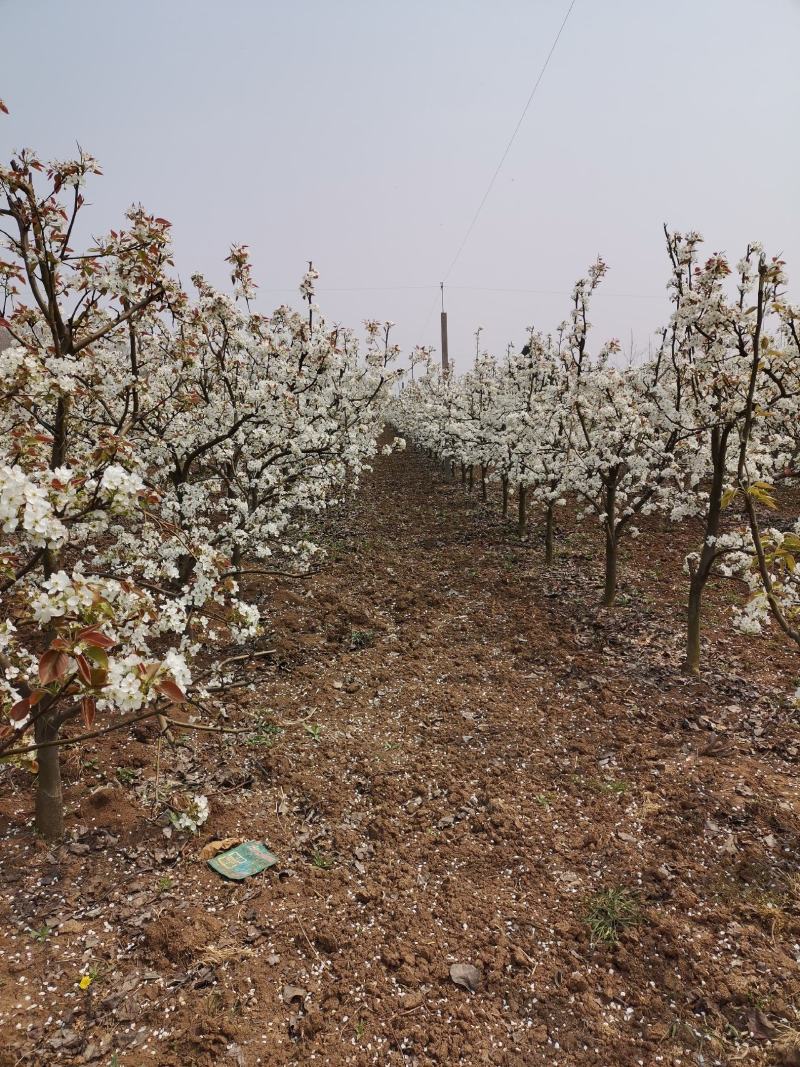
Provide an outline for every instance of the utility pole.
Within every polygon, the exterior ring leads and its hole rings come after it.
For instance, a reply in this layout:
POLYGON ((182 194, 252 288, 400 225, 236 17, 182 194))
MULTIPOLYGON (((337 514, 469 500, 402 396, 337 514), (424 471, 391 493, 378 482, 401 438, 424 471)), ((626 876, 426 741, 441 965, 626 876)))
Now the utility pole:
POLYGON ((445 375, 449 372, 448 339, 447 314, 444 309, 444 283, 440 282, 441 294, 441 350, 442 370, 445 375))

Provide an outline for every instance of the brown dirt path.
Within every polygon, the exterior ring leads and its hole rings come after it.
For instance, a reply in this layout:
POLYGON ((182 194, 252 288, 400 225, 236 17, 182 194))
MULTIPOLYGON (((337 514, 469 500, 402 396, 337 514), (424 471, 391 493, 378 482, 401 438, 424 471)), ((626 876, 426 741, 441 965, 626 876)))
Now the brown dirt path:
POLYGON ((680 674, 681 557, 693 536, 651 526, 625 560, 622 581, 630 599, 612 613, 596 608, 598 538, 566 521, 553 574, 543 573, 538 543, 520 544, 509 527, 414 453, 385 460, 330 536, 330 564, 312 581, 265 588, 280 653, 259 675, 256 689, 231 716, 266 718, 248 746, 190 735, 186 747, 162 753, 162 773, 190 784, 210 781, 211 818, 196 840, 166 838, 144 802, 153 784, 155 744, 151 733, 106 742, 67 767, 73 838, 58 851, 30 842, 28 793, 18 781, 0 809, 8 821, 0 886, 9 905, 0 959, 0 1028, 10 1039, 0 1063, 160 1065, 441 1064, 588 1067, 794 1062, 774 1038, 800 1005, 800 882, 798 878, 798 726, 786 704, 794 663, 777 639, 745 640, 729 630, 725 590, 712 595, 708 674, 692 682, 680 674), (235 887, 194 858, 202 842, 229 836, 264 838, 281 858, 281 867, 235 887), (594 943, 586 919, 596 893, 622 889, 636 902, 637 918, 615 945, 594 943), (453 963, 475 964, 483 974, 476 993, 452 984, 453 963), (97 975, 89 992, 76 987, 88 967, 97 975))

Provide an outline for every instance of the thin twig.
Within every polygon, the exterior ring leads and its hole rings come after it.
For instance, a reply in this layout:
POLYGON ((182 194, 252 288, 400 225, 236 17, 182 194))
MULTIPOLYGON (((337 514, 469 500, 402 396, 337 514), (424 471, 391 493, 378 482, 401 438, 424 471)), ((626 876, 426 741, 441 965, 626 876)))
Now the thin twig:
POLYGON ((211 732, 237 734, 245 734, 254 732, 252 728, 219 727, 200 724, 189 723, 170 718, 166 718, 166 722, 172 725, 185 729, 206 732, 211 732))
POLYGON ((300 919, 297 916, 297 921, 303 935, 306 941, 314 954, 318 960, 322 960, 320 956, 316 949, 310 940, 300 919))
POLYGON ((74 737, 36 743, 22 748, 4 750, 1 754, 2 758, 15 755, 23 755, 44 748, 73 745, 117 730, 123 729, 127 726, 161 714, 160 709, 154 709, 138 715, 128 717, 115 724, 87 733, 74 737))
POLYGON ((233 656, 226 658, 216 665, 214 669, 218 671, 228 664, 245 660, 260 658, 266 656, 275 654, 278 651, 275 649, 268 649, 259 651, 246 653, 233 656))

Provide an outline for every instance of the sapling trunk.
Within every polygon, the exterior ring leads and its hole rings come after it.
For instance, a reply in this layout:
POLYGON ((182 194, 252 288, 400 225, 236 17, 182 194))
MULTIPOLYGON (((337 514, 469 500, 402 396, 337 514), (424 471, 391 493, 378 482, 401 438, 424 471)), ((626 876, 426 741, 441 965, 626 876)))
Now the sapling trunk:
POLYGON ((619 530, 616 520, 616 501, 617 485, 616 474, 604 478, 604 495, 605 515, 604 524, 606 546, 605 553, 605 572, 604 591, 602 601, 603 606, 612 607, 615 601, 617 588, 618 544, 619 530))
POLYGON ((612 607, 615 602, 617 587, 618 547, 618 541, 615 531, 606 529, 605 575, 604 590, 602 601, 603 606, 612 607))
POLYGON ((700 639, 702 615, 702 598, 705 586, 712 573, 716 557, 716 543, 721 523, 726 459, 730 427, 712 429, 711 448, 713 472, 706 515, 703 545, 699 559, 690 573, 690 583, 687 610, 687 628, 685 669, 688 673, 698 674, 700 670, 701 652, 700 639))
POLYGON ((546 567, 550 567, 553 563, 554 551, 554 506, 552 502, 548 504, 546 511, 545 532, 545 563, 546 567))
POLYGON ((487 470, 487 465, 482 463, 480 468, 481 482, 481 491, 482 499, 485 503, 487 500, 487 484, 486 480, 487 470))
MULTIPOLYGON (((711 545, 706 541, 695 569, 691 572, 687 610, 687 635, 685 668, 688 673, 698 674, 700 670, 701 652, 700 640, 702 615, 702 599, 705 586, 712 573, 715 556, 713 542, 716 538, 716 534, 706 534, 713 539, 711 545)), ((719 528, 719 516, 712 507, 709 513, 709 521, 707 531, 712 525, 715 530, 719 528)))
POLYGON ((700 580, 699 575, 694 575, 691 580, 689 593, 687 618, 686 671, 692 674, 699 674, 701 653, 700 642, 702 595, 706 579, 700 580))
POLYGON ((520 485, 518 489, 518 533, 520 538, 524 537, 526 531, 527 517, 527 498, 528 492, 527 487, 520 485))
MULTIPOLYGON (((37 750, 38 774, 36 798, 36 829, 45 840, 54 841, 61 839, 64 833, 64 818, 60 768, 59 745, 50 744, 37 750)), ((56 741, 59 730, 59 725, 52 715, 46 715, 36 721, 34 729, 36 741, 40 743, 56 741)))
POLYGON ((504 519, 508 517, 509 495, 509 480, 507 475, 502 475, 501 479, 502 491, 502 516, 504 519))
POLYGON ((472 493, 474 488, 474 466, 470 463, 468 470, 468 484, 469 492, 472 493))
POLYGON ((463 462, 460 464, 461 470, 461 480, 462 486, 466 486, 467 480, 467 470, 466 466, 463 462))

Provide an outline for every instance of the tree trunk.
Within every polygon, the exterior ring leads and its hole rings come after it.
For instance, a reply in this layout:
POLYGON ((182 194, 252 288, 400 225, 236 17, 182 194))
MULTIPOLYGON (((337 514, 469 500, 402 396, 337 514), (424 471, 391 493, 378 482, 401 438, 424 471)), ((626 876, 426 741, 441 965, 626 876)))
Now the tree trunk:
POLYGON ((461 482, 462 486, 466 486, 467 478, 467 473, 466 466, 462 461, 461 465, 461 482))
POLYGON ((606 535, 605 578, 604 592, 602 600, 603 605, 609 607, 614 605, 617 587, 617 576, 618 542, 615 532, 607 530, 606 535))
POLYGON ((551 501, 547 507, 546 512, 545 535, 545 564, 548 568, 553 564, 554 550, 554 506, 551 501))
POLYGON ((687 615, 687 626, 686 667, 688 673, 699 675, 701 654, 700 639, 702 595, 706 579, 698 571, 692 578, 690 584, 687 615))
POLYGON ((616 497, 617 483, 616 472, 604 479, 604 498, 606 518, 604 524, 606 544, 605 565, 605 581, 602 602, 604 606, 610 607, 614 604, 617 590, 618 530, 616 520, 616 497))
MULTIPOLYGON (((46 841, 56 841, 62 838, 64 833, 64 818, 60 768, 60 754, 58 745, 51 745, 37 749, 38 777, 36 799, 36 829, 46 841)), ((34 728, 36 742, 48 742, 56 740, 59 732, 59 725, 49 715, 37 720, 34 728)))
POLYGON ((503 475, 501 480, 502 486, 502 516, 504 519, 508 517, 509 493, 509 481, 507 475, 503 475))
POLYGON ((470 463, 468 470, 468 484, 469 492, 472 493, 474 488, 474 466, 470 463))
POLYGON ((518 533, 520 538, 525 537, 527 518, 527 487, 520 485, 518 489, 518 533))
POLYGON ((480 468, 481 480, 481 491, 482 499, 485 503, 487 500, 487 485, 486 481, 487 469, 487 465, 482 463, 480 468))
POLYGON ((699 674, 701 654, 700 644, 702 597, 705 586, 713 570, 716 558, 715 546, 721 524, 722 510, 721 504, 724 487, 724 480, 730 425, 722 429, 715 427, 711 433, 711 449, 713 473, 706 516, 703 545, 695 571, 691 574, 687 612, 687 629, 685 669, 688 673, 699 674))

